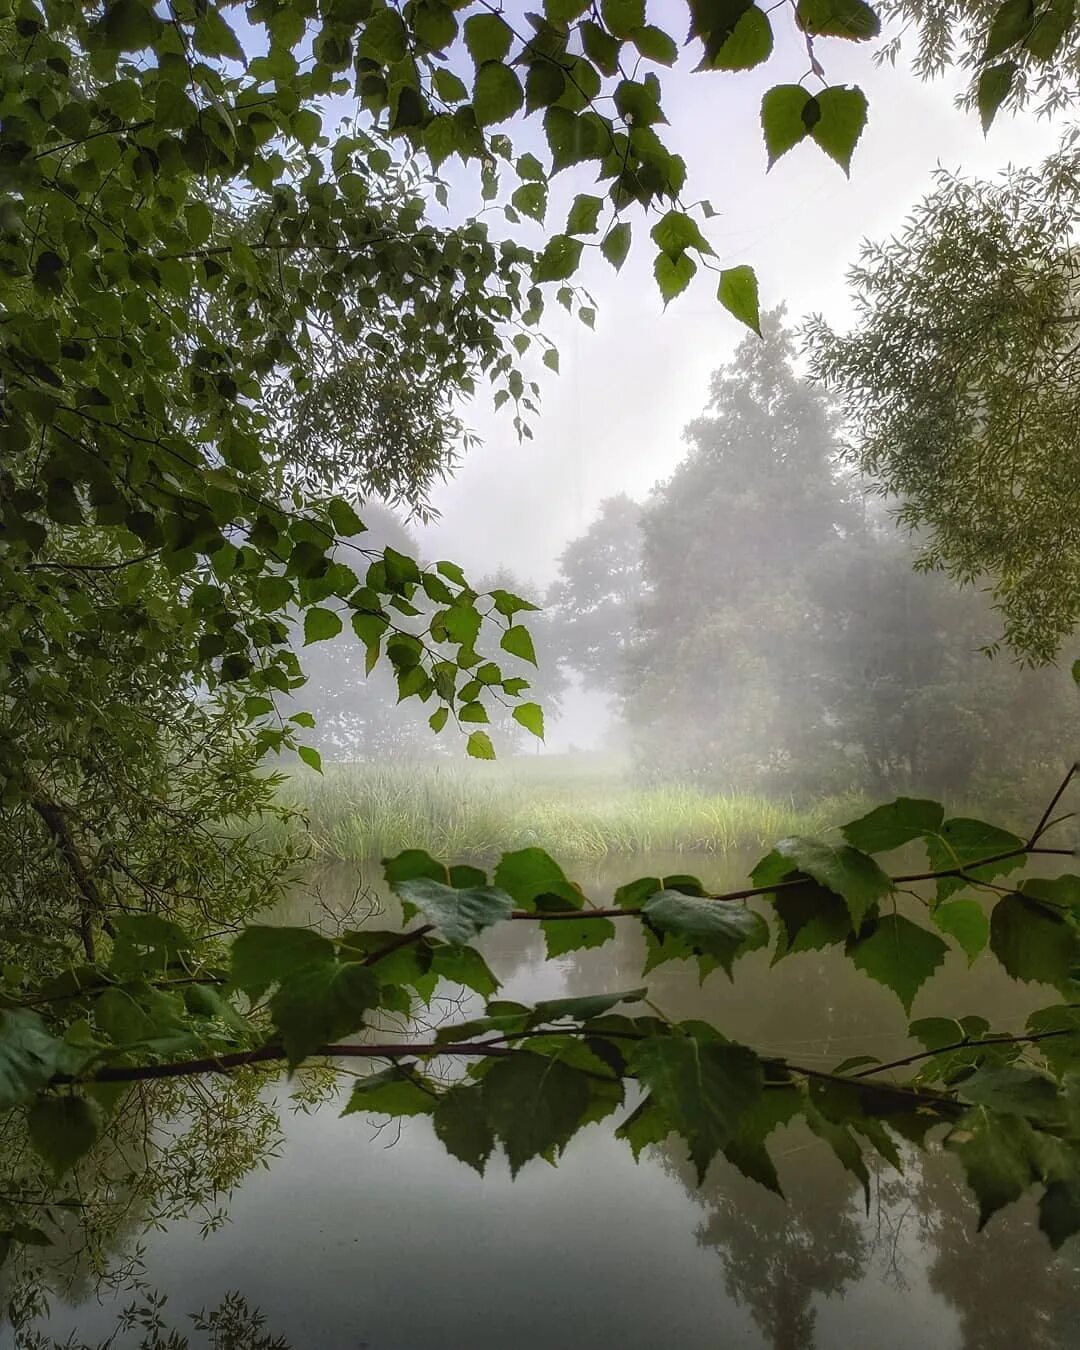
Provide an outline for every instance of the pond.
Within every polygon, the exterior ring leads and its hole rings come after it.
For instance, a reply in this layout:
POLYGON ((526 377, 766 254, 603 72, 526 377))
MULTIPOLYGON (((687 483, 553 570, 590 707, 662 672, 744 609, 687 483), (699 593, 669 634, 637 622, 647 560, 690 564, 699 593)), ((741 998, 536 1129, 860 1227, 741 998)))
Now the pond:
MULTIPOLYGON (((869 1206, 861 1185, 805 1127, 785 1127, 769 1141, 787 1199, 781 1200, 718 1159, 699 1189, 680 1145, 650 1148, 637 1164, 608 1122, 589 1126, 572 1142, 557 1169, 536 1159, 514 1181, 497 1155, 483 1178, 445 1153, 424 1117, 388 1128, 362 1114, 340 1118, 333 1102, 311 1112, 292 1110, 286 1085, 278 1084, 269 1099, 280 1107, 281 1139, 278 1155, 248 1173, 232 1195, 225 1222, 204 1236, 204 1216, 175 1217, 144 1236, 132 1225, 115 1257, 136 1251, 145 1285, 166 1297, 170 1326, 237 1290, 295 1350, 550 1350, 758 1347, 781 1349, 1065 1350, 1080 1344, 1080 1238, 1053 1255, 1028 1202, 1005 1209, 978 1234, 976 1210, 954 1159, 938 1152, 909 1161, 903 1175, 872 1168, 869 1206)), ((796 954, 772 970, 764 950, 740 961, 733 982, 717 971, 699 987, 695 973, 681 965, 662 966, 649 977, 650 996, 671 1017, 703 1017, 759 1050, 824 1067, 861 1052, 893 1057, 911 1047, 900 1002, 835 952, 796 954)), ((629 988, 640 982, 642 951, 636 926, 626 923, 608 946, 547 962, 540 933, 524 923, 489 931, 482 947, 508 998, 523 1000, 629 988)), ((912 1016, 947 1015, 961 1005, 1003 1027, 1017 1026, 1048 991, 1010 981, 993 958, 950 959, 917 997, 912 1016)), ((93 1344, 111 1334, 131 1291, 81 1281, 41 1326, 60 1341, 72 1331, 93 1344)), ((576 871, 597 900, 631 876, 691 871, 718 888, 746 874, 746 859, 679 856, 576 871)), ((324 919, 370 897, 377 869, 323 871, 272 918, 292 922, 324 919)))

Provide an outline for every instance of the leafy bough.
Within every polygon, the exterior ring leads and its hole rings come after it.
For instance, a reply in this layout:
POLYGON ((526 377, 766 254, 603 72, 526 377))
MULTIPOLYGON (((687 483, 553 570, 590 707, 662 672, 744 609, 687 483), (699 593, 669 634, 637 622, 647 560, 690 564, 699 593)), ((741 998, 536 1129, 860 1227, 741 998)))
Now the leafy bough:
MULTIPOLYGON (((205 956, 177 923, 145 912, 120 918, 107 962, 66 969, 38 987, 6 985, 0 1015, 0 1108, 24 1113, 28 1139, 58 1180, 81 1161, 109 1125, 104 1086, 280 1065, 294 1071, 309 1061, 380 1061, 384 1066, 355 1079, 344 1112, 427 1117, 449 1153, 480 1171, 500 1145, 514 1173, 536 1156, 554 1162, 581 1127, 619 1115, 614 1131, 635 1153, 674 1134, 683 1139, 700 1179, 718 1154, 769 1189, 781 1189, 766 1140, 776 1128, 800 1116, 868 1188, 867 1150, 899 1167, 902 1146, 941 1143, 959 1157, 979 1206, 980 1224, 1038 1183, 1040 1224, 1055 1247, 1080 1228, 1080 875, 1016 876, 1035 861, 1074 854, 1043 840, 1069 816, 1054 814, 1075 775, 1072 768, 1027 839, 979 820, 947 817, 938 803, 903 797, 839 828, 837 840, 784 839, 756 865, 747 887, 715 896, 691 876, 643 877, 617 889, 610 905, 594 904, 541 848, 504 853, 491 878, 473 865, 445 866, 419 849, 385 861, 386 880, 401 901, 404 931, 352 930, 331 938, 308 928, 251 925, 239 933, 220 964, 205 956), (498 998, 499 984, 474 942, 486 929, 507 922, 539 926, 551 956, 609 941, 619 922, 638 923, 645 937, 644 975, 668 961, 696 960, 702 977, 772 943, 774 960, 802 951, 839 947, 859 970, 895 993, 909 1014, 914 997, 955 943, 971 962, 987 947, 1009 976, 1055 988, 1060 999, 1034 1011, 1021 1031, 995 1031, 978 1016, 916 1019, 909 1029, 919 1048, 886 1062, 864 1055, 826 1069, 755 1051, 702 1021, 672 1021, 649 1000, 647 987, 525 1004, 498 998), (412 1019, 443 982, 468 988, 486 1001, 483 1014, 400 1039, 379 1030, 378 1013, 412 1019), (926 849, 927 869, 890 875, 875 856, 916 843, 926 849), (899 911, 899 893, 908 893, 917 919, 899 911)), ((33 1215, 13 1211, 4 1221, 8 1244, 49 1238, 33 1215)))

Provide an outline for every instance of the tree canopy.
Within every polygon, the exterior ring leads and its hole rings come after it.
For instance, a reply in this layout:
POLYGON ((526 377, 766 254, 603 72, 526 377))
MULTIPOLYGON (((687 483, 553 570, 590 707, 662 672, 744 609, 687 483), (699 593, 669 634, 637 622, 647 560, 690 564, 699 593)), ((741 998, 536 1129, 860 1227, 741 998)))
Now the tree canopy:
POLYGON ((1080 617, 1080 544, 1076 530, 1076 436, 1080 389, 1076 339, 1077 260, 1070 242, 1080 199, 1077 152, 1069 147, 1039 169, 1012 171, 996 184, 942 175, 937 190, 921 204, 896 239, 867 247, 850 276, 858 313, 854 331, 840 336, 818 318, 807 331, 815 374, 829 385, 843 406, 857 462, 897 498, 900 523, 919 530, 923 567, 943 567, 964 583, 991 577, 1007 644, 1031 662, 1053 660, 1080 617))

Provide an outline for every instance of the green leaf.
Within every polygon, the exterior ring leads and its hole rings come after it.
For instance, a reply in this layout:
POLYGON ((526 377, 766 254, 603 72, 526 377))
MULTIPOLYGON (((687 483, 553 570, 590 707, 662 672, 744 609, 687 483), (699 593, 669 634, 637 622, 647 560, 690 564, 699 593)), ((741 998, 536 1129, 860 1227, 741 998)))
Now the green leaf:
POLYGON ((468 755, 475 758, 487 760, 493 760, 497 757, 489 735, 483 731, 474 731, 468 738, 466 747, 468 755))
POLYGON ((618 73, 622 42, 608 33, 598 24, 590 20, 585 20, 578 25, 578 33, 585 55, 599 71, 611 78, 618 73))
POLYGON ((1072 911, 1080 916, 1080 876, 1068 873, 1052 878, 1038 877, 1026 878, 1020 882, 1019 890, 1028 897, 1064 911, 1072 911))
POLYGON ((358 55, 387 66, 400 61, 405 57, 408 47, 408 35, 400 14, 391 6, 375 9, 365 23, 358 44, 358 55))
POLYGON ((499 60, 489 60, 479 67, 473 91, 473 105, 479 125, 483 127, 505 121, 514 115, 524 104, 524 93, 515 73, 499 60))
POLYGON ((954 937, 965 953, 970 965, 985 948, 990 938, 990 923, 981 905, 972 900, 958 900, 936 905, 931 912, 931 917, 940 931, 954 937))
POLYGON ((458 76, 448 69, 439 68, 432 71, 432 81, 438 95, 447 103, 463 102, 468 96, 467 88, 458 76))
POLYGON ((1075 0, 1051 0, 1036 17, 1031 31, 1024 42, 1025 49, 1041 62, 1049 61, 1057 53, 1066 34, 1071 30, 1075 17, 1075 0))
POLYGON ((841 827, 841 831, 848 843, 866 853, 886 852, 895 849, 940 830, 944 817, 944 810, 939 803, 930 800, 901 797, 892 802, 878 807, 860 818, 841 827))
POLYGON ((28 1137, 32 1148, 47 1164, 58 1178, 69 1172, 97 1141, 100 1131, 100 1113, 94 1104, 80 1095, 44 1096, 30 1109, 27 1118, 28 1137))
POLYGON ((314 748, 307 746, 298 746, 297 753, 300 759, 311 768, 317 772, 322 772, 321 754, 314 748))
POLYGON ((796 11, 796 21, 805 33, 811 36, 832 36, 856 40, 865 40, 879 36, 881 28, 880 19, 874 10, 862 0, 799 0, 796 11))
MULTIPOLYGON (((962 868, 971 875, 985 881, 1023 866, 1022 840, 1014 834, 978 820, 966 818, 954 818, 946 821, 936 832, 926 834, 927 855, 934 871, 962 868), (976 866, 980 859, 997 857, 1002 854, 1011 855, 992 863, 976 866)), ((938 883, 937 893, 939 899, 963 888, 967 884, 962 878, 943 878, 938 883)))
POLYGON ((617 888, 613 896, 613 905, 625 908, 638 908, 651 896, 665 889, 661 879, 653 877, 646 877, 636 879, 617 888))
POLYGON ((543 931, 548 959, 554 959, 571 952, 599 947, 616 937, 615 925, 608 919, 561 919, 557 921, 541 922, 539 926, 543 931))
POLYGON ((567 76, 560 64, 544 60, 536 60, 529 66, 526 82, 526 110, 530 113, 542 108, 546 108, 567 96, 567 76))
POLYGON ((546 213, 548 196, 546 183, 531 181, 520 185, 512 194, 511 201, 515 208, 538 222, 543 223, 546 213))
POLYGON ((515 624, 505 631, 500 642, 500 647, 510 654, 529 662, 535 666, 537 662, 533 642, 528 629, 519 624, 515 624))
POLYGON ((817 1136, 827 1143, 840 1163, 858 1179, 862 1185, 867 1208, 870 1202, 870 1178, 859 1143, 849 1129, 829 1119, 818 1110, 808 1109, 805 1114, 808 1125, 817 1136))
POLYGON ((773 32, 767 15, 755 5, 750 4, 739 17, 730 33, 715 50, 706 54, 699 69, 728 70, 745 70, 753 68, 767 60, 772 53, 774 42, 773 32))
POLYGON ((663 29, 653 25, 646 25, 635 29, 628 35, 640 54, 647 59, 668 66, 674 65, 677 59, 678 49, 674 40, 663 29))
POLYGON ((705 254, 711 254, 713 250, 695 222, 690 216, 680 211, 673 210, 666 213, 651 231, 651 237, 662 251, 674 257, 682 253, 688 248, 693 248, 705 254))
POLYGON ((0 1112, 28 1101, 64 1067, 68 1049, 62 1041, 52 1036, 37 1013, 22 1009, 0 1009, 0 1112))
POLYGON ((645 24, 645 0, 600 0, 600 12, 605 26, 617 38, 628 38, 634 30, 645 24))
POLYGON ((304 627, 305 645, 332 638, 341 633, 343 626, 341 619, 335 612, 321 607, 314 607, 306 610, 304 627))
POLYGON ((857 941, 851 949, 851 958, 856 967, 895 992, 909 1013, 915 994, 922 985, 944 961, 948 948, 939 937, 900 915, 887 915, 876 921, 868 935, 857 941))
POLYGON ((568 279, 577 271, 583 246, 581 241, 564 234, 554 236, 549 240, 534 269, 534 279, 538 282, 560 281, 568 279))
POLYGON ((670 1123, 669 1127, 681 1135, 687 1144, 700 1184, 715 1154, 738 1132, 741 1117, 757 1103, 763 1089, 762 1069, 756 1056, 743 1046, 712 1040, 701 1040, 686 1034, 651 1037, 637 1045, 630 1056, 630 1068, 650 1093, 653 1101, 670 1123))
POLYGON ((395 892, 421 911, 447 941, 453 943, 466 943, 485 928, 510 916, 514 908, 514 901, 505 891, 487 886, 457 889, 424 876, 391 883, 395 892))
POLYGON ((1020 895, 1008 895, 993 908, 990 924, 990 947, 1009 975, 1025 982, 1039 982, 1058 987, 1067 985, 1078 956, 1076 928, 1057 912, 1038 902, 1020 895))
POLYGON ((983 1065, 959 1084, 959 1093, 967 1101, 1002 1115, 1012 1115, 1047 1123, 1059 1122, 1063 1113, 1056 1082, 1045 1075, 1029 1069, 1023 1069, 1008 1065, 983 1065))
POLYGON ((693 950, 705 952, 716 958, 730 976, 732 963, 738 951, 748 941, 761 946, 767 938, 767 927, 762 917, 746 907, 732 903, 688 896, 677 891, 665 889, 651 896, 642 906, 642 912, 650 924, 662 933, 667 933, 686 940, 693 950))
POLYGON ((272 984, 279 983, 304 966, 334 961, 335 948, 329 940, 309 928, 250 925, 235 939, 230 950, 230 983, 253 997, 257 997, 272 984))
POLYGON ((503 61, 509 51, 513 37, 512 30, 502 18, 494 14, 477 14, 466 19, 464 25, 464 37, 466 45, 477 67, 482 67, 485 63, 503 61))
POLYGON ((776 960, 795 952, 814 952, 847 940, 852 930, 852 921, 848 908, 841 897, 812 883, 786 891, 777 891, 773 899, 780 922, 780 930, 776 937, 776 960))
POLYGON ((539 739, 544 740, 544 718, 543 711, 540 705, 535 703, 522 703, 515 708, 512 715, 514 720, 539 739))
POLYGON ((479 952, 471 946, 440 946, 432 953, 431 973, 437 977, 472 989, 486 999, 491 997, 500 989, 500 984, 479 952))
POLYGON ((121 51, 138 51, 150 46, 161 32, 161 21, 153 12, 151 7, 138 0, 111 0, 104 7, 102 30, 106 43, 110 48, 121 51))
POLYGON ((977 1108, 964 1117, 945 1139, 945 1146, 958 1155, 964 1168, 967 1180, 978 1201, 980 1231, 997 1210, 1019 1198, 1034 1178, 1030 1157, 1032 1134, 1026 1122, 1011 1116, 998 1116, 977 1108))
POLYGON ((761 107, 761 119, 768 156, 768 168, 772 167, 780 157, 806 137, 809 129, 804 118, 808 106, 812 104, 811 95, 800 85, 778 85, 765 92, 761 107))
POLYGON ((1018 67, 1017 63, 1011 61, 984 68, 980 73, 977 85, 976 99, 984 134, 988 132, 993 121, 1001 105, 1011 92, 1018 67))
POLYGON ((566 230, 567 234, 591 234, 596 232, 600 213, 603 207, 603 199, 587 194, 578 194, 575 198, 568 215, 566 230))
POLYGON ((662 297, 666 305, 686 289, 696 272, 696 263, 685 253, 674 258, 666 253, 659 253, 654 264, 654 274, 662 297))
POLYGON ((675 1129, 663 1110, 651 1097, 647 1097, 641 1104, 615 1131, 616 1137, 629 1142, 635 1161, 639 1161, 643 1149, 648 1146, 663 1143, 675 1129))
POLYGON ((457 21, 450 5, 439 3, 429 3, 414 7, 412 14, 412 23, 415 34, 425 46, 434 51, 443 51, 453 43, 458 31, 457 21))
POLYGON ((718 300, 732 315, 761 337, 758 284, 754 269, 748 265, 740 265, 721 271, 717 295, 718 300))
POLYGON ((520 1051, 494 1063, 483 1078, 481 1087, 485 1113, 495 1135, 504 1145, 513 1176, 532 1158, 561 1150, 573 1135, 589 1103, 588 1078, 562 1061, 526 1051, 520 1051))
POLYGON ((580 1022, 605 1015, 622 1002, 638 1002, 646 996, 647 988, 640 988, 618 993, 590 995, 541 1001, 534 1006, 533 1015, 529 1020, 529 1026, 535 1027, 567 1018, 580 1022))
MULTIPOLYGON (((575 163, 602 156, 609 143, 609 138, 602 122, 595 114, 576 115, 568 109, 556 106, 548 108, 544 118, 544 128, 553 159, 553 174, 575 163)), ((533 70, 540 68, 534 65, 533 70)))
POLYGON ((1039 1202, 1039 1227, 1047 1236, 1054 1250, 1059 1249, 1066 1239, 1080 1231, 1080 1178, 1074 1177, 1066 1179, 1051 1181, 1039 1202))
POLYGON ((339 497, 335 497, 330 501, 328 509, 332 525, 338 534, 345 537, 351 537, 366 531, 366 526, 350 503, 339 497))
POLYGON ((579 909, 585 904, 583 895, 567 878, 558 863, 539 847, 529 847, 503 854, 494 872, 494 884, 508 893, 520 908, 533 909, 541 896, 553 896, 564 902, 564 907, 579 909))
POLYGON ((386 883, 395 891, 402 882, 421 877, 445 883, 448 878, 447 868, 423 850, 407 849, 392 858, 383 860, 384 876, 386 883))
POLYGON ((294 137, 304 148, 309 149, 314 146, 322 131, 322 119, 313 109, 301 108, 290 118, 290 129, 294 137))
POLYGON ((994 59, 1023 40, 1032 29, 1034 17, 1032 0, 1006 0, 995 13, 991 23, 986 46, 981 60, 985 63, 994 59))
POLYGON ((605 259, 619 272, 628 254, 631 241, 631 226, 627 223, 619 223, 612 226, 601 243, 601 250, 605 259))
POLYGON ((849 175, 852 155, 867 121, 867 100, 861 89, 836 86, 825 89, 814 98, 820 115, 810 128, 810 137, 849 175))
POLYGON ((440 1095, 435 1108, 433 1120, 435 1133, 449 1153, 482 1174, 495 1144, 494 1132, 488 1121, 480 1086, 456 1084, 440 1095))
POLYGON ((415 1065, 400 1063, 355 1081, 349 1100, 340 1114, 343 1116, 359 1112, 365 1112, 400 1117, 433 1114, 438 1100, 436 1087, 418 1073, 415 1065))
POLYGON ((372 970, 359 962, 324 962, 303 967, 287 977, 271 1000, 270 1008, 274 1023, 281 1035, 290 1068, 294 1068, 305 1058, 325 1044, 336 1042, 362 1028, 366 1011, 379 1005, 379 980, 372 970))
POLYGON ((892 881, 869 856, 847 845, 831 845, 799 836, 794 836, 780 841, 772 853, 759 863, 752 875, 756 885, 766 885, 798 872, 807 875, 845 900, 854 925, 858 928, 875 904, 892 892, 892 881))

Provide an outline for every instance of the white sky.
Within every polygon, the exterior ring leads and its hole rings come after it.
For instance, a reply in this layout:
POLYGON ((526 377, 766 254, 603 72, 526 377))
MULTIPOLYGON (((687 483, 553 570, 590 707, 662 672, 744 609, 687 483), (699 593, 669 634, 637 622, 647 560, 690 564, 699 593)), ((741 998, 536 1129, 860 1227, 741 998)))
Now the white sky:
MULTIPOLYGON (((486 391, 466 413, 484 443, 433 497, 443 519, 418 533, 425 556, 453 558, 476 576, 500 564, 542 584, 551 579, 561 547, 587 527, 600 500, 621 490, 640 497, 682 457, 681 429, 704 405, 709 374, 728 358, 744 331, 715 301, 715 277, 703 271, 665 313, 651 274, 653 245, 635 219, 636 239, 630 258, 618 275, 591 249, 580 279, 598 301, 595 333, 553 306, 542 327, 561 349, 562 375, 543 374, 541 416, 533 422, 535 440, 518 446, 507 410, 492 415, 486 391)), ((818 310, 843 327, 850 312, 844 278, 863 238, 880 238, 896 230, 913 204, 929 189, 935 166, 989 176, 1008 163, 1035 162, 1057 144, 1057 133, 1046 121, 1001 116, 985 142, 977 116, 953 107, 959 80, 923 85, 904 69, 875 68, 871 45, 819 40, 817 51, 830 84, 859 83, 870 100, 870 120, 853 157, 851 180, 810 141, 793 148, 768 174, 758 115, 762 92, 773 84, 798 80, 807 63, 795 40, 778 41, 778 49, 764 68, 743 74, 664 72, 667 143, 688 161, 687 201, 709 198, 720 215, 702 225, 723 266, 750 261, 759 275, 763 308, 784 301, 791 319, 818 310)), ((558 231, 573 193, 594 190, 590 173, 570 169, 559 176, 547 228, 558 231)), ((653 21, 672 10, 672 0, 650 6, 653 21)), ((524 231, 523 242, 536 243, 536 233, 524 231)))

